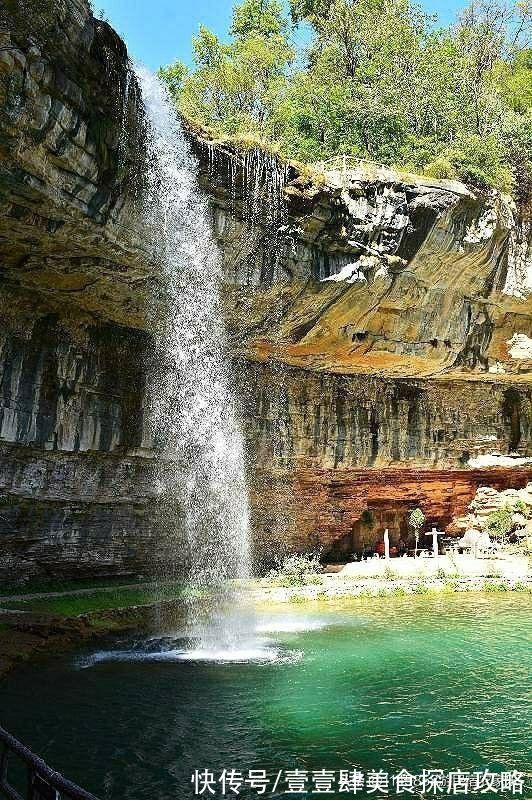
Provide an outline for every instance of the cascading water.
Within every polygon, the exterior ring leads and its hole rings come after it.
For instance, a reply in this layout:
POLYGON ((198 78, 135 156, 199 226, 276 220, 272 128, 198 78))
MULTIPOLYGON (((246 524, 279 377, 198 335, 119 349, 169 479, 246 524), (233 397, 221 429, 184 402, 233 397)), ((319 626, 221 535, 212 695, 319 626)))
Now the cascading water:
POLYGON ((153 436, 162 453, 160 475, 163 528, 184 534, 189 566, 188 623, 197 649, 233 648, 239 635, 224 610, 231 595, 230 581, 248 578, 250 571, 248 495, 246 485, 244 443, 231 383, 230 362, 219 294, 221 263, 212 232, 209 206, 197 187, 197 166, 169 97, 158 79, 143 68, 136 68, 147 118, 148 135, 147 172, 142 211, 156 243, 156 259, 160 276, 159 319, 154 320, 155 364, 150 387, 153 436), (204 624, 198 593, 214 593, 217 612, 204 624))

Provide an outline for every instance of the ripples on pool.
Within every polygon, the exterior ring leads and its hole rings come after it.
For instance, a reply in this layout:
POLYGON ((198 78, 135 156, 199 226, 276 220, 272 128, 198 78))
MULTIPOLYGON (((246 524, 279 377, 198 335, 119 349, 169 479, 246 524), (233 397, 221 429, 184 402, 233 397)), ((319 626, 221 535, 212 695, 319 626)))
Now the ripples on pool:
POLYGON ((103 798, 147 800, 193 797, 190 775, 197 768, 224 769, 346 769, 355 764, 363 771, 379 768, 391 773, 404 768, 418 774, 423 768, 513 770, 530 771, 530 654, 531 606, 527 595, 365 600, 342 605, 322 604, 312 611, 285 606, 257 619, 256 635, 235 650, 198 650, 178 636, 112 643, 106 647, 30 666, 0 684, 0 721, 56 767, 103 798))

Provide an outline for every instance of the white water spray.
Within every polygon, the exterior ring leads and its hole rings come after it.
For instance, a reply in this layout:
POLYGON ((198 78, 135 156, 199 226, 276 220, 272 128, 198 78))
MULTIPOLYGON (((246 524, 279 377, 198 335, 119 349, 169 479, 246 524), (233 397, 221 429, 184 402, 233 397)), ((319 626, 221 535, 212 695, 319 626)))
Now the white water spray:
MULTIPOLYGON (((193 590, 217 590, 220 606, 227 597, 228 580, 248 578, 250 570, 248 497, 245 475, 244 443, 231 382, 229 355, 218 288, 221 278, 221 263, 212 231, 208 203, 197 186, 197 165, 164 87, 155 76, 141 68, 136 69, 148 120, 148 175, 144 215, 153 232, 160 275, 161 318, 155 321, 156 365, 151 381, 154 441, 164 450, 161 473, 161 502, 165 510, 164 527, 184 534, 189 562, 189 580, 193 590)), ((189 601, 189 621, 201 647, 234 646, 236 625, 224 622, 220 613, 216 624, 201 625, 197 602, 189 601)))

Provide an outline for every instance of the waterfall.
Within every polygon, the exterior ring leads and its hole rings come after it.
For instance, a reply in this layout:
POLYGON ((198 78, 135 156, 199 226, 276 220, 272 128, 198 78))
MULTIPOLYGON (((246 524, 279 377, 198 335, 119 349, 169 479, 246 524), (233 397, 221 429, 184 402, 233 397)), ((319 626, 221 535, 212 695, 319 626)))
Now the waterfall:
MULTIPOLYGON (((220 296, 221 262, 211 227, 209 203, 197 186, 197 164, 168 95, 157 77, 142 68, 136 68, 147 119, 147 185, 143 191, 143 214, 155 242, 157 314, 154 324, 156 366, 151 375, 151 410, 154 441, 162 451, 160 477, 163 535, 175 531, 175 537, 184 536, 188 560, 188 577, 192 596, 207 592, 215 594, 219 609, 225 603, 230 579, 244 579, 250 575, 249 521, 244 444, 232 382, 231 367, 220 296)), ((202 626, 197 600, 188 600, 189 622, 201 644, 234 644, 234 632, 221 622, 221 613, 217 625, 202 626)))

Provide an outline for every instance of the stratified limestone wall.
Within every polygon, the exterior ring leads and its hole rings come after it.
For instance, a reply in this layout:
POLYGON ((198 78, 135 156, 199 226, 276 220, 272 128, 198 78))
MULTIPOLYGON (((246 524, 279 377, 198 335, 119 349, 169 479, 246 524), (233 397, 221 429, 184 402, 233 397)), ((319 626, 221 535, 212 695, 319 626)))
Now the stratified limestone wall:
POLYGON ((150 347, 147 334, 95 319, 69 306, 53 308, 25 293, 10 292, 3 295, 4 311, 0 339, 0 583, 12 583, 23 577, 50 578, 59 575, 100 575, 138 572, 141 565, 152 566, 158 549, 152 539, 154 476, 144 411, 146 350, 150 347))
POLYGON ((48 451, 80 452, 87 451, 117 452, 142 447, 145 381, 144 367, 149 340, 145 333, 102 322, 80 314, 73 308, 53 311, 31 301, 27 293, 21 296, 8 293, 12 303, 28 301, 25 317, 11 313, 11 324, 7 324, 5 315, 0 333, 0 350, 2 361, 0 380, 0 441, 29 446, 39 446, 48 451), (30 321, 27 317, 29 311, 34 318, 30 321))
POLYGON ((276 365, 273 369, 263 364, 253 364, 247 374, 250 408, 248 415, 249 438, 253 442, 258 463, 294 468, 298 466, 332 469, 379 467, 465 468, 470 460, 484 454, 494 453, 532 456, 531 430, 532 426, 531 389, 526 384, 502 385, 495 382, 456 380, 391 379, 323 374, 276 365))
POLYGON ((137 327, 145 318, 146 284, 153 269, 148 233, 140 224, 135 202, 141 190, 144 170, 144 121, 138 86, 130 69, 125 45, 108 24, 93 17, 87 0, 5 0, 0 7, 0 264, 4 281, 68 302, 125 325, 137 327))
POLYGON ((232 290, 228 292, 228 315, 235 336, 259 359, 274 351, 278 358, 302 367, 371 374, 417 376, 452 369, 516 374, 530 371, 532 358, 512 355, 511 340, 517 335, 532 338, 530 231, 509 199, 487 192, 472 191, 460 183, 436 180, 363 165, 346 176, 306 174, 293 164, 286 165, 269 155, 239 150, 228 143, 210 142, 197 132, 192 136, 200 162, 202 185, 211 194, 215 231, 224 254, 225 273, 232 290))
POLYGON ((146 448, 144 401, 149 335, 139 329, 146 317, 146 283, 152 270, 147 232, 138 225, 134 202, 142 186, 144 124, 138 89, 129 67, 125 45, 107 23, 95 19, 86 0, 6 0, 0 4, 0 263, 3 278, 0 299, 0 584, 35 577, 131 573, 152 562, 153 543, 148 546, 153 516, 153 460, 146 448))
POLYGON ((532 456, 531 436, 532 412, 530 387, 521 383, 510 386, 471 380, 376 379, 365 376, 340 376, 254 363, 247 373, 248 408, 246 422, 252 467, 250 471, 258 560, 267 566, 281 550, 323 547, 329 556, 353 552, 365 542, 370 544, 386 526, 393 537, 405 532, 408 511, 420 505, 431 525, 447 526, 454 516, 462 514, 481 484, 503 488, 523 486, 532 478, 532 464, 516 461, 513 467, 476 468, 474 458, 495 452, 524 458, 532 456), (364 529, 363 514, 370 511, 374 522, 374 530, 364 529))
POLYGON ((30 578, 82 577, 138 574, 140 570, 154 570, 161 545, 153 523, 153 474, 151 462, 139 457, 88 452, 82 453, 44 452, 39 448, 2 445, 0 449, 0 585, 30 578))
MULTIPOLYGON (((492 451, 530 456, 530 360, 527 348, 532 332, 527 264, 527 226, 517 229, 515 211, 505 199, 472 193, 465 186, 386 171, 362 170, 349 178, 311 175, 268 154, 210 142, 195 134, 201 181, 212 197, 214 229, 224 255, 227 317, 240 378, 258 551, 323 544, 330 549, 350 547, 360 534, 361 512, 371 507, 378 520, 394 529, 406 504, 418 504, 441 525, 471 497, 479 481, 502 487, 525 480, 527 469, 479 471, 468 466, 470 459, 492 451), (520 347, 509 345, 517 333, 520 347)), ((179 564, 183 555, 170 535, 172 524, 156 525, 158 480, 164 467, 154 455, 145 418, 151 332, 161 300, 153 243, 138 211, 145 172, 145 123, 138 87, 129 65, 125 45, 107 23, 95 19, 86 0, 3 0, 0 5, 0 560, 0 583, 35 577, 143 573, 159 565, 179 564)))

